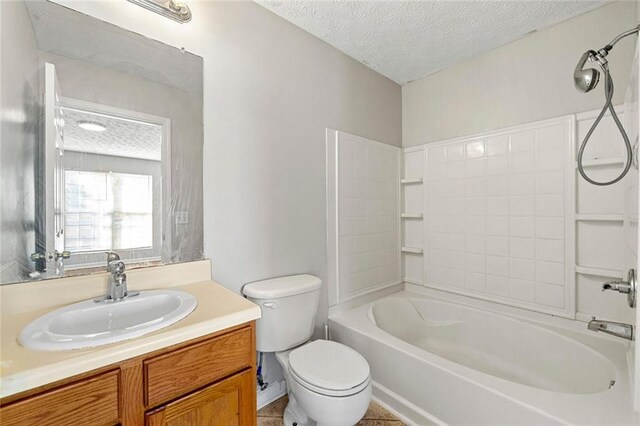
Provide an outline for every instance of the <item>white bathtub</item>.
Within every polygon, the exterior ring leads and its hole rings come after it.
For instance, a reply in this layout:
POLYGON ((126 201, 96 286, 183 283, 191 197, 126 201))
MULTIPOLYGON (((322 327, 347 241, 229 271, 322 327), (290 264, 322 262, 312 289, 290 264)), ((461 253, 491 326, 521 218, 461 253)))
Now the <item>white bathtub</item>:
POLYGON ((405 291, 330 317, 331 338, 358 350, 368 361, 371 367, 375 396, 416 424, 486 424, 497 425, 536 424, 583 424, 606 425, 639 424, 633 412, 625 342, 607 339, 586 330, 547 325, 523 318, 495 313, 478 308, 405 291))

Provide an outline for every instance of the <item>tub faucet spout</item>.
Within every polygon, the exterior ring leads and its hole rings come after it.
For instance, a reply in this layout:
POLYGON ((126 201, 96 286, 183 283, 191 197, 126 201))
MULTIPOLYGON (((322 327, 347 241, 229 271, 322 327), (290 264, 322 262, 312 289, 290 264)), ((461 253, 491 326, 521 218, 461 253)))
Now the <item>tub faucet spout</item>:
POLYGON ((608 321, 598 320, 593 316, 592 319, 588 324, 588 329, 594 331, 598 332, 602 332, 618 337, 629 340, 633 340, 634 334, 633 325, 615 322, 608 321))

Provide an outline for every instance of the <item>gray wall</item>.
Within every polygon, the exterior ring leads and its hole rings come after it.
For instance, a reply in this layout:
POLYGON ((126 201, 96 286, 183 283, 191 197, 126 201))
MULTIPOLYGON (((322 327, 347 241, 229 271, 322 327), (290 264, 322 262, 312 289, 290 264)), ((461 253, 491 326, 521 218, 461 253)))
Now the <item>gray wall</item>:
MULTIPOLYGON (((205 256, 213 261, 213 279, 238 292, 244 283, 275 276, 305 272, 326 278, 325 137, 325 128, 330 127, 399 146, 401 142, 401 90, 399 86, 290 23, 250 1, 224 2, 192 2, 193 21, 180 25, 131 4, 123 3, 57 0, 59 3, 175 46, 180 46, 204 58, 204 124, 205 128, 204 175, 205 256)), ((325 285, 319 323, 326 318, 327 306, 325 285)))
MULTIPOLYGON (((309 273, 317 275, 325 281, 317 323, 319 332, 328 312, 327 291, 325 164, 325 128, 330 127, 397 146, 401 146, 401 87, 251 1, 189 2, 194 18, 189 24, 179 25, 128 3, 55 0, 70 7, 175 46, 180 46, 204 58, 204 255, 213 262, 213 279, 238 293, 246 282, 290 274, 309 273)), ((266 380, 272 382, 282 377, 273 358, 269 356, 266 380)))
POLYGON ((30 20, 24 2, 0 2, 0 27, 2 31, 0 38, 0 113, 0 192, 2 199, 0 206, 0 283, 22 281, 33 268, 33 263, 27 258, 35 249, 34 226, 35 222, 34 189, 34 165, 38 126, 38 51, 30 20))
POLYGON ((205 56, 205 109, 213 113, 205 123, 205 255, 212 259, 214 279, 238 292, 244 283, 266 278, 299 273, 312 273, 325 281, 317 323, 319 327, 326 319, 328 310, 327 293, 325 149, 325 128, 330 127, 398 146, 401 142, 401 91, 399 86, 298 28, 251 2, 207 3, 206 16, 212 20, 210 37, 216 44, 215 56, 205 56))
MULTIPOLYGON (((401 142, 401 87, 307 33, 251 2, 216 2, 206 3, 206 10, 193 10, 210 21, 208 38, 215 48, 205 53, 205 110, 212 115, 205 114, 205 255, 213 261, 213 279, 238 292, 244 283, 267 278, 298 273, 309 273, 319 276, 324 282, 317 323, 317 335, 328 315, 326 238, 325 129, 329 127, 398 146, 401 142)), ((265 369, 266 380, 272 382, 280 379, 280 372, 273 357, 268 356, 265 369)))
MULTIPOLYGON (((578 60, 586 50, 600 48, 621 32, 638 25, 637 2, 618 1, 525 37, 512 43, 403 86, 403 146, 411 146, 544 119, 601 108, 604 98, 602 85, 586 95, 574 90, 572 74, 578 60)), ((622 103, 633 57, 635 37, 629 37, 618 44, 608 57, 617 91, 614 100, 615 104, 622 103)))
POLYGON ((199 94, 194 94, 166 85, 50 53, 42 52, 41 57, 42 63, 49 62, 55 65, 63 96, 163 117, 171 118, 171 205, 174 211, 189 211, 189 221, 188 225, 176 225, 172 222, 173 236, 170 261, 174 262, 201 259, 203 255, 202 178, 202 100, 199 94))

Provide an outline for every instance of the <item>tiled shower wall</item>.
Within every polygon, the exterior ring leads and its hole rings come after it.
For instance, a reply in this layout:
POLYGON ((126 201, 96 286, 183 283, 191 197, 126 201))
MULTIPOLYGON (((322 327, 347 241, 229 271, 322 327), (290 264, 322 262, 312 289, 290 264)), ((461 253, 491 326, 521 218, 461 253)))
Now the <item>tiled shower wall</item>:
MULTIPOLYGON (((336 234, 333 248, 330 237, 329 258, 335 256, 337 265, 334 288, 330 290, 330 304, 335 304, 386 286, 401 283, 400 262, 399 214, 399 183, 400 149, 395 147, 341 132, 331 131, 327 149, 335 155, 329 175, 335 174, 335 184, 328 194, 328 199, 335 199, 335 214, 336 234)), ((334 227, 328 226, 331 234, 334 227)), ((330 216, 332 211, 330 200, 330 216)))
MULTIPOLYGON (((576 312, 578 320, 588 321, 592 316, 625 322, 629 321, 632 311, 628 306, 624 296, 614 292, 601 292, 602 282, 613 280, 626 279, 626 270, 637 265, 637 171, 633 166, 627 176, 620 182, 611 186, 599 187, 590 184, 580 177, 576 176, 576 312)), ((625 149, 621 136, 609 114, 607 114, 593 134, 585 152, 585 170, 588 175, 597 180, 611 180, 623 170, 625 158, 625 149)), ((581 142, 594 121, 598 112, 595 111, 576 115, 577 145, 581 142)), ((627 123, 627 116, 622 107, 617 107, 618 114, 623 123, 627 123)), ((632 130, 628 124, 627 129, 632 130)))
POLYGON ((427 165, 426 169, 427 207, 424 221, 426 240, 424 256, 425 276, 429 286, 564 316, 574 316, 575 308, 573 262, 573 205, 569 165, 572 143, 572 120, 564 118, 449 142, 426 145, 427 165))

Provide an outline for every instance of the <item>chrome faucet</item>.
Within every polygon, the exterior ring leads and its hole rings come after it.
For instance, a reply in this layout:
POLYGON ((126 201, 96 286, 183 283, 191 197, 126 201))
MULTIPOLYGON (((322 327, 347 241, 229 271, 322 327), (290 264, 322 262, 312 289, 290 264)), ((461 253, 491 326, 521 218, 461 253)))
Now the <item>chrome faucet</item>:
POLYGON ((629 340, 634 340, 634 327, 629 324, 608 321, 598 320, 594 316, 588 324, 588 329, 594 331, 598 332, 602 332, 618 337, 629 340))
POLYGON ((616 291, 619 293, 627 295, 627 301, 630 307, 634 309, 636 302, 636 291, 637 283, 634 269, 629 269, 627 276, 627 281, 611 281, 603 283, 601 288, 603 292, 606 291, 616 291))
POLYGON ((107 270, 110 274, 107 295, 94 299, 95 302, 115 302, 130 297, 137 296, 140 292, 128 292, 127 287, 127 277, 125 271, 126 267, 124 263, 116 252, 111 251, 106 253, 107 255, 107 270))

